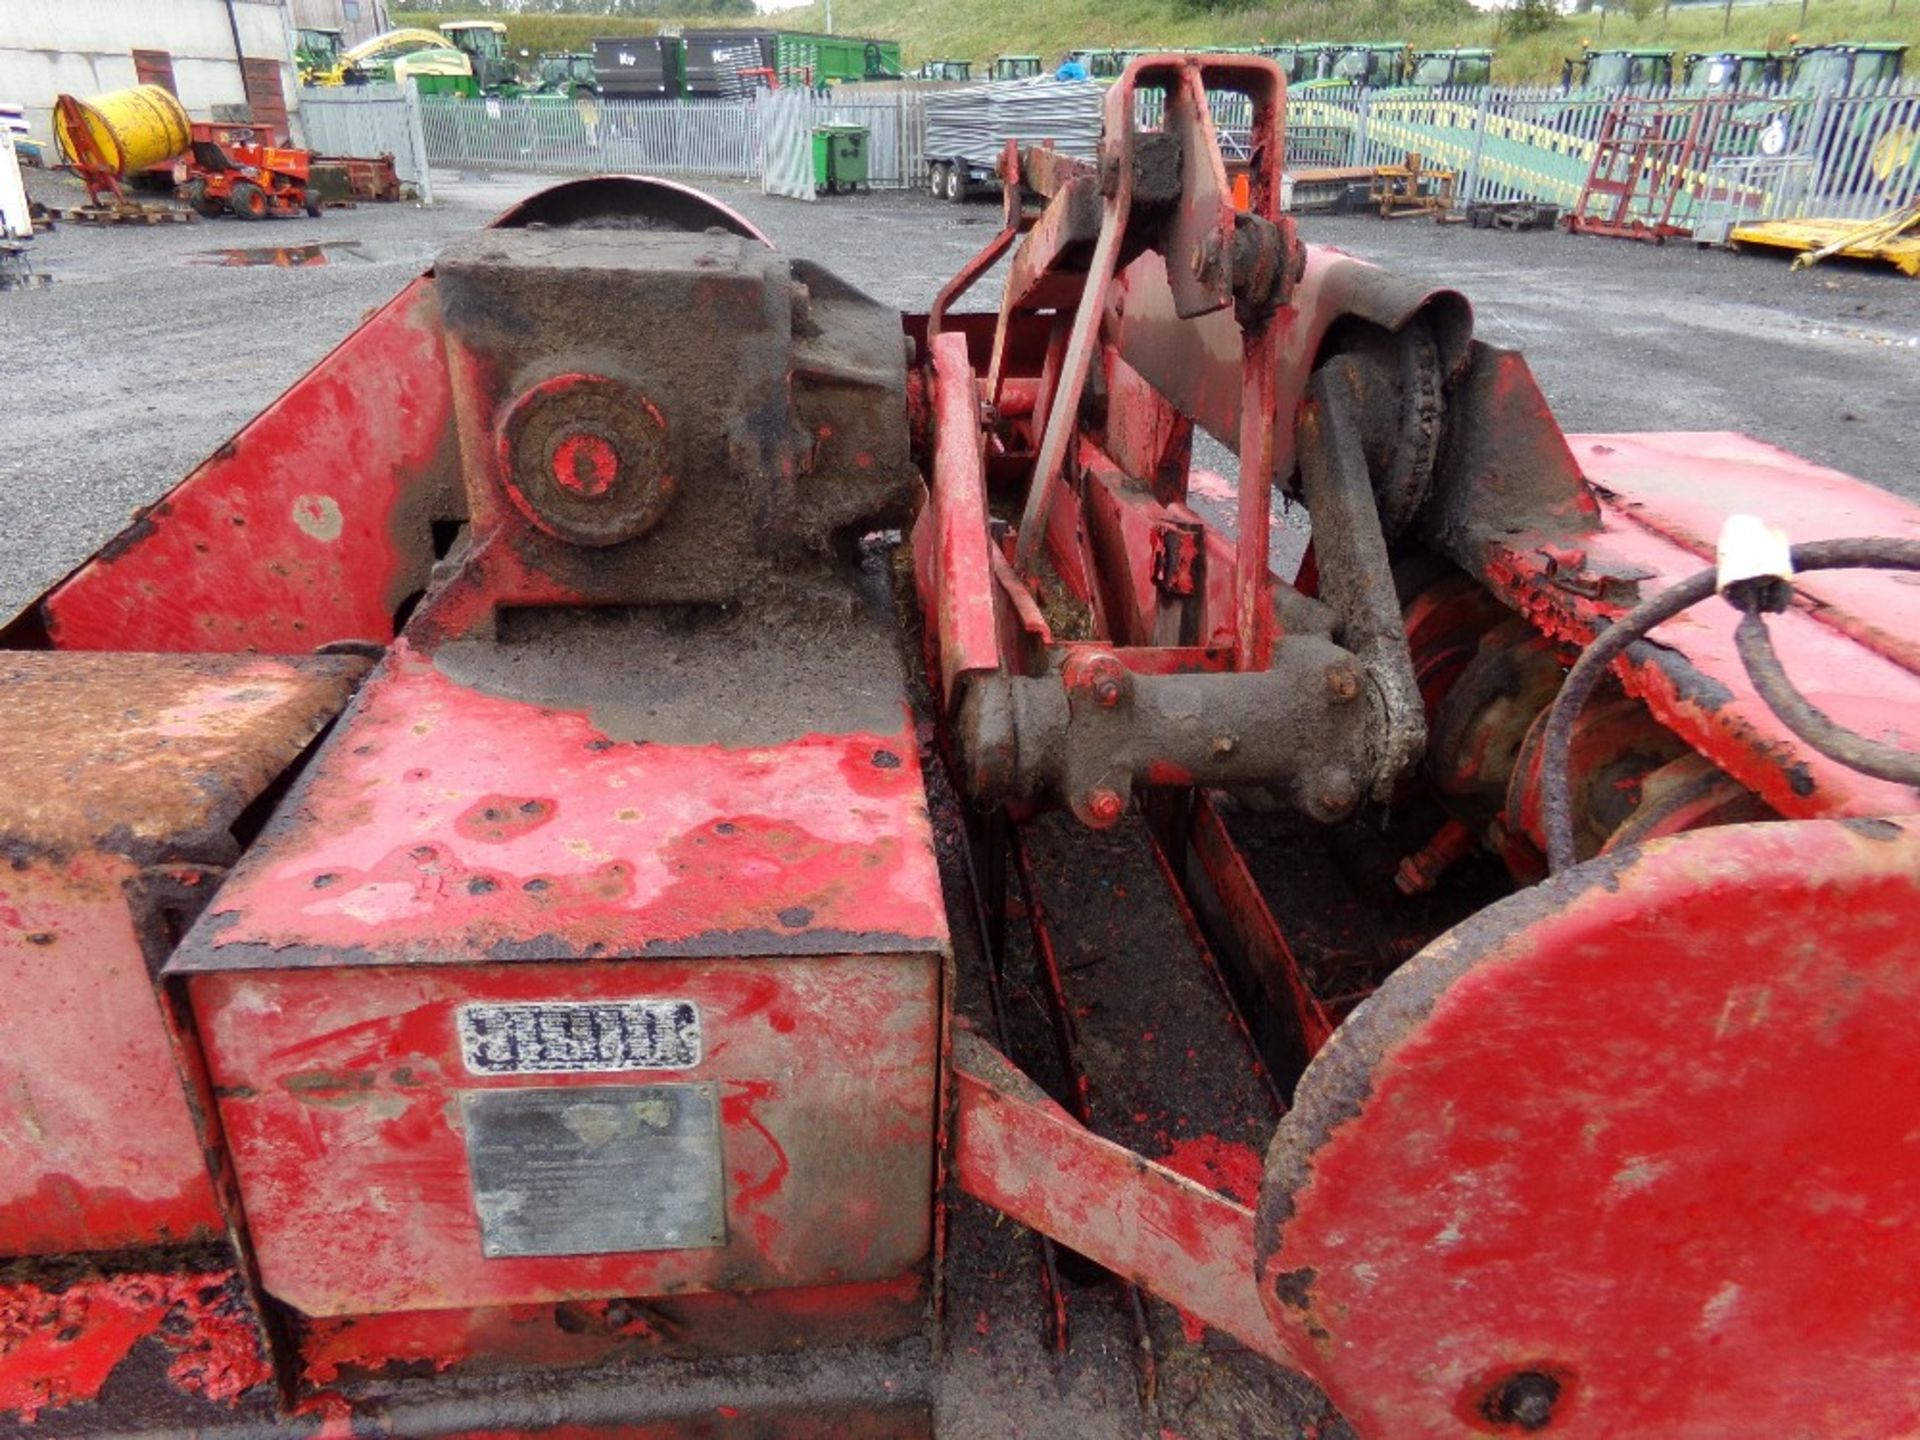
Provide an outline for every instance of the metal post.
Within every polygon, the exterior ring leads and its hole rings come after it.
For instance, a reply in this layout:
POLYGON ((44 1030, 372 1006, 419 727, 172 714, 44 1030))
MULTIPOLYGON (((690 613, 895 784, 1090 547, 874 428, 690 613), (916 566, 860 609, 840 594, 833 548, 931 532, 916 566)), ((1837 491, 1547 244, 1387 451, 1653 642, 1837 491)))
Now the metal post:
POLYGON ((418 174, 417 189, 421 204, 433 205, 431 165, 425 140, 421 98, 417 78, 410 77, 403 88, 403 100, 409 140, 418 174))
POLYGON ((1368 117, 1369 102, 1367 93, 1363 90, 1358 95, 1356 101, 1356 121, 1353 144, 1348 162, 1349 166, 1366 165, 1368 117))
POLYGON ((1461 190, 1461 203, 1470 204, 1479 200, 1480 175, 1488 113, 1490 89, 1482 89, 1479 94, 1475 117, 1472 145, 1461 190))

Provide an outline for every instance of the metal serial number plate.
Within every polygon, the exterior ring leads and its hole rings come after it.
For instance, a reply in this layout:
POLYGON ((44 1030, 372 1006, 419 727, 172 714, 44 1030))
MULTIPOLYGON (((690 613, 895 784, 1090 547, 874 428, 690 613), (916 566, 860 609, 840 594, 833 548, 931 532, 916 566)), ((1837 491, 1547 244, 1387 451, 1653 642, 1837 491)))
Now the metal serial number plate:
POLYGON ((469 1072, 485 1075, 588 1073, 695 1068, 702 1060, 702 1033, 699 1006, 685 999, 574 1002, 477 1003, 461 1007, 457 1021, 464 1062, 469 1072))
POLYGON ((715 1247, 727 1241, 717 1086, 704 1083, 473 1091, 460 1096, 483 1253, 489 1257, 586 1255, 715 1247))

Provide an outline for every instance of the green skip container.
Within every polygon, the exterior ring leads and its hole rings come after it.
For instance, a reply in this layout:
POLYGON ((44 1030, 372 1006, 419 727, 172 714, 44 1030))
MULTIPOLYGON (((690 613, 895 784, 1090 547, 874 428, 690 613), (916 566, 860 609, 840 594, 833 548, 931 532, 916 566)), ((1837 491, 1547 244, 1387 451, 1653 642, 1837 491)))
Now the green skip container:
POLYGON ((866 186, 869 178, 870 128, 864 125, 846 122, 832 122, 817 126, 813 132, 813 167, 816 189, 834 193, 866 186))

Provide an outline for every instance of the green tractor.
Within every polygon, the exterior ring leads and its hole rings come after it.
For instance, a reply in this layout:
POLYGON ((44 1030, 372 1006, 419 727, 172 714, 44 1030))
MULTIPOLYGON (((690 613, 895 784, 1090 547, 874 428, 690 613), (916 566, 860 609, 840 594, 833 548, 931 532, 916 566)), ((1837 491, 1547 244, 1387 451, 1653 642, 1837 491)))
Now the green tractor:
POLYGON ((1456 47, 1452 49, 1422 50, 1413 52, 1410 74, 1406 82, 1411 87, 1426 89, 1481 89, 1491 84, 1491 68, 1495 55, 1492 49, 1456 47))
POLYGON ((508 97, 519 94, 524 86, 506 51, 506 26, 503 22, 486 20, 445 21, 438 27, 448 43, 467 57, 472 67, 474 80, 482 95, 508 97))
POLYGON ((1692 52, 1684 56, 1681 91, 1694 95, 1740 94, 1751 95, 1773 93, 1782 85, 1790 58, 1789 53, 1764 50, 1731 50, 1716 52, 1692 52))
POLYGON ((1907 45, 1895 42, 1841 42, 1824 45, 1805 45, 1794 48, 1788 92, 1795 95, 1852 94, 1881 86, 1901 76, 1907 45))
POLYGON ((1563 61, 1561 87, 1565 91, 1662 90, 1673 86, 1674 58, 1672 51, 1651 47, 1592 48, 1583 45, 1581 56, 1563 61))
POLYGON ((1297 42, 1289 44, 1261 47, 1260 53, 1273 60, 1280 66, 1289 85, 1298 85, 1320 78, 1331 69, 1333 58, 1344 47, 1334 42, 1297 42))
POLYGON ((1322 59, 1323 78, 1313 83, 1320 88, 1388 88, 1404 85, 1409 72, 1411 49, 1405 42, 1360 42, 1331 47, 1331 67, 1322 59))
POLYGON ((1109 80, 1117 78, 1125 68, 1127 56, 1126 52, 1112 49, 1084 49, 1070 52, 1064 59, 1080 64, 1090 78, 1097 80, 1109 80))
POLYGON ((972 61, 960 59, 930 59, 923 62, 914 73, 914 78, 926 81, 970 81, 972 61))
POLYGON ((594 56, 589 52, 544 52, 539 56, 537 93, 548 95, 563 95, 569 98, 576 98, 582 95, 599 95, 601 88, 594 69, 594 56))
POLYGON ((305 88, 343 85, 343 35, 340 30, 326 27, 299 27, 295 33, 295 58, 299 84, 305 88))
POLYGON ((1017 80, 1039 77, 1043 71, 1043 64, 1040 55, 1000 55, 992 61, 991 77, 997 81, 1017 80))

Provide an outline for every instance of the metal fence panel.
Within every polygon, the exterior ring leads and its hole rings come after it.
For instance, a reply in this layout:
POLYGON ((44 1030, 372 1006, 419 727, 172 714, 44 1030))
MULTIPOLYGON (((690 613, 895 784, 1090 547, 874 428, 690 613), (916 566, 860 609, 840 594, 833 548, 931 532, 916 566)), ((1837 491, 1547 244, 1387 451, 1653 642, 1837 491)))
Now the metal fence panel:
POLYGON ((309 147, 318 154, 373 157, 392 153, 399 180, 414 186, 425 200, 431 200, 429 163, 421 127, 418 95, 396 86, 304 88, 301 92, 299 106, 309 147))
MULTIPOLYGON (((1461 91, 1299 92, 1289 99, 1287 161, 1291 169, 1331 164, 1372 165, 1399 163, 1410 151, 1459 173, 1456 191, 1462 202, 1524 200, 1573 207, 1591 170, 1610 104, 1624 97, 1656 98, 1657 92, 1638 91, 1591 95, 1553 89, 1461 91)), ((1904 79, 1849 96, 1751 96, 1734 100, 1727 121, 1716 127, 1712 145, 1695 157, 1677 220, 1700 215, 1712 197, 1709 178, 1718 162, 1780 157, 1799 162, 1776 170, 1787 190, 1762 202, 1786 212, 1841 218, 1868 218, 1920 197, 1920 83, 1904 79), (1801 194, 1801 180, 1810 168, 1814 178, 1801 194)), ((1678 108, 1699 102, 1684 96, 1670 96, 1678 108)), ((1707 215, 1717 227, 1724 210, 1715 208, 1707 215)))
POLYGON ((752 104, 727 100, 654 101, 535 95, 510 99, 431 96, 422 98, 421 108, 428 155, 434 165, 468 171, 508 170, 569 173, 622 172, 690 175, 714 178, 752 178, 759 173, 757 126, 752 104))
POLYGON ((814 105, 811 93, 802 89, 786 89, 766 95, 760 105, 763 165, 762 186, 764 193, 811 201, 816 198, 811 138, 814 121, 814 105))

